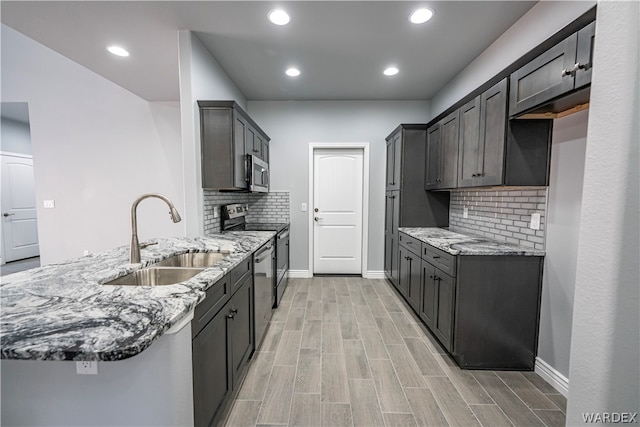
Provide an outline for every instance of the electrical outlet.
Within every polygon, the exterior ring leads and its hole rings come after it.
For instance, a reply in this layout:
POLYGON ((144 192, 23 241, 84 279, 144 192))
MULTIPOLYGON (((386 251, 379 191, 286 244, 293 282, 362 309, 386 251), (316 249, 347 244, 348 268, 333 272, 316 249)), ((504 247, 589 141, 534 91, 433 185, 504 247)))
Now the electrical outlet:
POLYGON ((468 218, 468 208, 465 206, 463 209, 463 218, 468 218))
POLYGON ((76 370, 77 374, 82 375, 98 375, 98 361, 80 361, 76 363, 76 370))
POLYGON ((83 255, 83 256, 87 256, 90 255, 90 251, 88 250, 84 250, 83 255))
POLYGON ((51 209, 55 208, 55 200, 44 200, 43 203, 44 208, 51 209))
POLYGON ((530 228, 531 229, 536 230, 540 230, 540 225, 541 217, 540 213, 534 213, 531 215, 530 228))
POLYGON ((219 217, 220 215, 220 207, 214 205, 213 214, 214 219, 219 217))

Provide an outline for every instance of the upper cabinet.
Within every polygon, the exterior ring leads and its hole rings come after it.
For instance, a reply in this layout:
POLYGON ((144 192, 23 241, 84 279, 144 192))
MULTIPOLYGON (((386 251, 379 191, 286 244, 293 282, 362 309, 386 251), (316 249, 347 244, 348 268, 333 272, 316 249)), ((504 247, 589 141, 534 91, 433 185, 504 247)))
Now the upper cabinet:
POLYGON ((387 139, 386 148, 387 152, 386 157, 387 162, 386 169, 386 191, 400 190, 401 172, 402 140, 401 139, 402 133, 398 132, 387 139))
POLYGON ((247 155, 253 155, 268 163, 269 155, 269 138, 237 103, 230 101, 198 101, 200 117, 202 175, 202 187, 207 189, 233 191, 249 191, 249 186, 247 166, 247 155))
POLYGON ((460 110, 461 123, 458 170, 458 187, 466 187, 500 185, 503 181, 504 149, 506 139, 507 111, 507 81, 506 78, 465 105, 460 110))
POLYGON ((456 110, 438 122, 427 129, 426 155, 425 158, 425 189, 429 190, 436 189, 448 189, 457 187, 457 179, 460 112, 456 110))
POLYGON ((526 112, 533 111, 565 110, 588 100, 589 96, 588 89, 569 97, 558 101, 556 106, 552 105, 557 98, 564 97, 574 91, 582 88, 591 82, 591 75, 595 29, 595 21, 577 32, 572 34, 511 74, 510 79, 511 88, 510 97, 509 116, 516 116, 526 112))

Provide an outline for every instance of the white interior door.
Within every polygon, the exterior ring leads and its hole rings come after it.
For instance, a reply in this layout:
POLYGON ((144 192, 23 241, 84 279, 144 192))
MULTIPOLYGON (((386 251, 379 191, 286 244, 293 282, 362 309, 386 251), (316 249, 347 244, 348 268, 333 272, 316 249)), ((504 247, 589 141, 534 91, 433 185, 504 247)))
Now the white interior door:
POLYGON ((36 214, 33 160, 32 158, 2 154, 2 192, 1 199, 3 247, 3 254, 5 262, 38 256, 39 252, 36 214))
POLYGON ((313 246, 314 250, 313 273, 326 274, 362 274, 363 174, 363 149, 331 149, 315 149, 313 155, 314 168, 313 183, 313 246))

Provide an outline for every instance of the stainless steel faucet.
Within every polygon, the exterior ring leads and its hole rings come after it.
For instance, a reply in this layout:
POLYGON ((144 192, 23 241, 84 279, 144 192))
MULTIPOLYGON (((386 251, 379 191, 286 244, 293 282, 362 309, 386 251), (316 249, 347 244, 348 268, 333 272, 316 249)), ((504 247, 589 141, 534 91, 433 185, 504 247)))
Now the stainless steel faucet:
POLYGON ((169 206, 171 218, 174 223, 180 222, 181 218, 178 212, 169 198, 159 193, 147 193, 149 194, 144 194, 136 199, 133 204, 131 210, 131 230, 132 232, 130 250, 130 263, 140 263, 140 246, 137 234, 137 219, 136 210, 139 203, 146 198, 154 197, 163 200, 169 206))

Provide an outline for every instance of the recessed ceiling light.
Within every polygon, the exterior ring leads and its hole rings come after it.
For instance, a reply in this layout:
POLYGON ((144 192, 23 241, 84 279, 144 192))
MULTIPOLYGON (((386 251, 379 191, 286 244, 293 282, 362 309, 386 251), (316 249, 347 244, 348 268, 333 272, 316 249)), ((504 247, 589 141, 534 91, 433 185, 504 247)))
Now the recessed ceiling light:
POLYGON ((391 67, 386 68, 383 73, 387 76, 393 76, 397 74, 398 74, 399 71, 397 67, 395 67, 391 66, 391 67))
POLYGON ((277 25, 285 25, 289 23, 290 22, 290 18, 288 14, 283 10, 279 9, 275 9, 270 12, 268 16, 271 22, 277 25))
POLYGON ((422 9, 418 9, 412 13, 409 19, 412 23, 417 24, 421 24, 426 22, 432 18, 434 13, 431 9, 425 8, 420 8, 422 9))
POLYGON ((130 55, 128 51, 121 47, 117 46, 108 46, 107 49, 109 52, 115 55, 123 57, 127 57, 130 55))
POLYGON ((291 77, 296 77, 300 75, 300 70, 294 67, 290 67, 285 71, 286 75, 290 76, 291 77))

